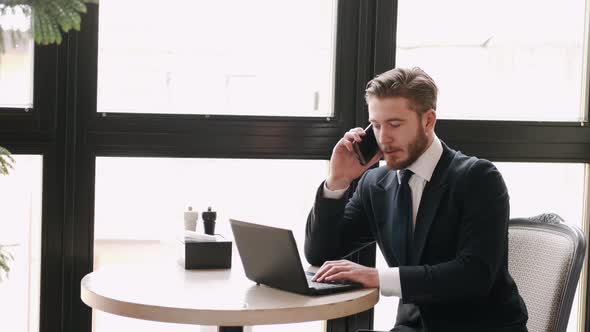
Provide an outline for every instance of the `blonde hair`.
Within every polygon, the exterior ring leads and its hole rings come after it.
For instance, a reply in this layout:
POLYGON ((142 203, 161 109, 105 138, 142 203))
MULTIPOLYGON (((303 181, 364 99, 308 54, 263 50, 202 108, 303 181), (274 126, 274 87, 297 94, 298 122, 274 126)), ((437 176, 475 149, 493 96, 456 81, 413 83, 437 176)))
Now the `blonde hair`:
POLYGON ((382 98, 389 97, 402 97, 407 98, 410 102, 409 108, 419 113, 423 113, 431 109, 436 110, 436 106, 438 89, 433 79, 421 69, 417 67, 411 68, 396 68, 378 75, 368 83, 365 92, 365 99, 372 97, 382 98))

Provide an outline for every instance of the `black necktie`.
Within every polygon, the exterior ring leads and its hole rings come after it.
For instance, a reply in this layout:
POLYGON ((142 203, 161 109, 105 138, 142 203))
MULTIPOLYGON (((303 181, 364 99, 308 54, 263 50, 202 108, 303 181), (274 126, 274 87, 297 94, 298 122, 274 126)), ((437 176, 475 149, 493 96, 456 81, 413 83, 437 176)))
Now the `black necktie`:
POLYGON ((412 246, 413 233, 412 210, 412 198, 409 184, 409 180, 414 173, 408 169, 404 169, 399 172, 400 179, 400 183, 397 190, 396 198, 394 204, 394 223, 397 223, 397 229, 400 234, 394 234, 395 245, 399 254, 400 261, 400 265, 408 263, 409 251, 412 246))

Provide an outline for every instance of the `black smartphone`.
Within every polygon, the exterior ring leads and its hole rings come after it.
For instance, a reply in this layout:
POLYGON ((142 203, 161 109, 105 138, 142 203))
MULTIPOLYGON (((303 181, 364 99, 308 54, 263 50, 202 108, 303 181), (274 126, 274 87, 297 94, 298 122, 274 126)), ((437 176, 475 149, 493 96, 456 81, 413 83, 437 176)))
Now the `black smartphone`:
POLYGON ((372 123, 365 129, 365 136, 361 136, 362 141, 358 142, 354 141, 353 146, 354 151, 361 165, 365 165, 379 152, 379 147, 374 133, 372 123))

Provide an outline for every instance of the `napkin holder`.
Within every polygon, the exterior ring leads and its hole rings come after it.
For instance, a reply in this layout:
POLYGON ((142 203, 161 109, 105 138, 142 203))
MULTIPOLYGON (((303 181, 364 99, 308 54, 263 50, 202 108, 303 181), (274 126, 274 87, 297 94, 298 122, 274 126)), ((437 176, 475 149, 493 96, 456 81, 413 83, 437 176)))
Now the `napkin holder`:
POLYGON ((226 269, 231 268, 232 248, 232 242, 227 240, 207 241, 201 241, 188 238, 178 238, 180 250, 178 263, 186 269, 226 269))

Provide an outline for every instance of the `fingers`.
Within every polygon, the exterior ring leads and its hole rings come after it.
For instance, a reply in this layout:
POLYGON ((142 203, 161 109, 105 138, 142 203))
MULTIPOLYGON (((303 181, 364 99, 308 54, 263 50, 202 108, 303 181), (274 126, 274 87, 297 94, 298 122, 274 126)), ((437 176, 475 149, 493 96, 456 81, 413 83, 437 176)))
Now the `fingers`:
POLYGON ((363 287, 374 288, 379 288, 379 283, 378 271, 375 269, 368 268, 360 268, 347 271, 343 271, 326 278, 326 282, 339 281, 349 281, 359 283, 363 285, 363 287))
POLYGON ((329 272, 335 267, 339 266, 343 266, 350 261, 344 260, 340 260, 338 261, 326 261, 320 268, 316 273, 312 279, 312 281, 316 281, 320 282, 327 276, 334 272, 329 272))
POLYGON ((318 282, 329 281, 333 279, 331 279, 335 274, 342 273, 348 271, 349 271, 350 267, 349 266, 339 265, 335 265, 328 269, 321 277, 317 279, 318 282))
POLYGON ((362 141, 362 137, 360 137, 365 135, 365 134, 364 130, 361 128, 354 128, 345 133, 344 138, 349 141, 353 141, 360 142, 362 141))
POLYGON ((364 129, 359 127, 351 129, 349 131, 345 133, 343 137, 338 143, 345 147, 348 151, 353 152, 353 146, 352 142, 361 142, 362 138, 361 137, 365 135, 364 129))
POLYGON ((352 271, 342 271, 337 273, 336 273, 329 276, 324 279, 327 281, 338 281, 342 280, 359 281, 358 276, 353 273, 352 271))
POLYGON ((345 260, 340 260, 338 261, 326 261, 312 279, 312 281, 321 282, 341 281, 344 280, 360 283, 365 287, 375 288, 379 287, 379 275, 377 269, 368 267, 345 260))
POLYGON ((348 151, 353 152, 353 146, 352 142, 347 139, 345 137, 340 140, 339 144, 345 147, 348 151))

